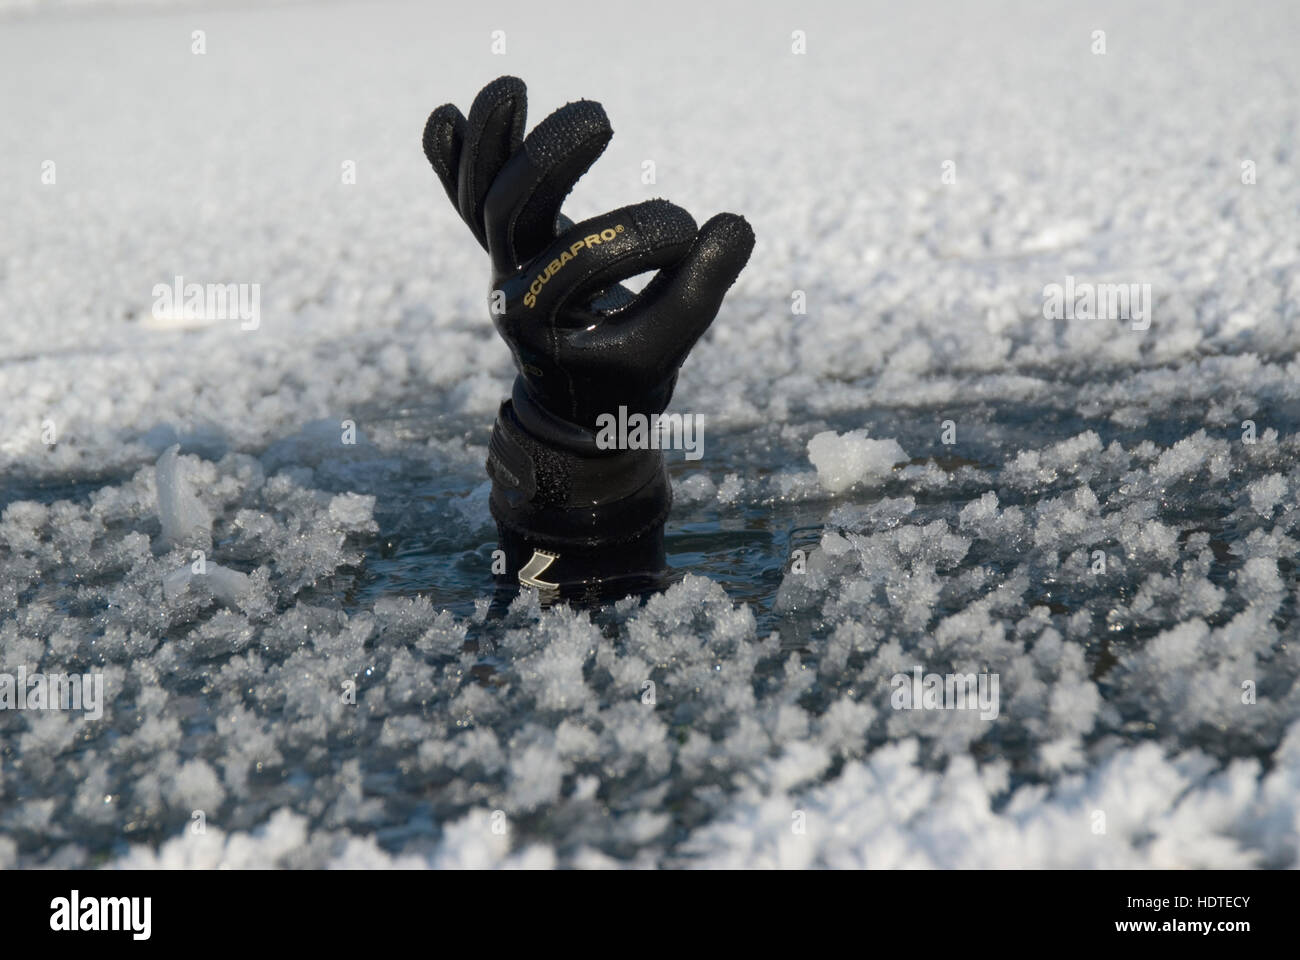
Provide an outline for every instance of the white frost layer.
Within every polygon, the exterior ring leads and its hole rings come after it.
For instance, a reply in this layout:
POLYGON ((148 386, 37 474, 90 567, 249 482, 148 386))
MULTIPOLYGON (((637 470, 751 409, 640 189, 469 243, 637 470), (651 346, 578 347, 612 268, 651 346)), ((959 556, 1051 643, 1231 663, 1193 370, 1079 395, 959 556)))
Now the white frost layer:
MULTIPOLYGON (((729 816, 698 831, 685 846, 691 865, 709 868, 987 869, 991 868, 1236 869, 1294 861, 1300 838, 1300 723, 1293 725, 1280 753, 1282 764, 1264 777, 1255 761, 1238 761, 1221 772, 1214 761, 1194 752, 1166 758, 1153 743, 1117 752, 1087 775, 1068 775, 1050 788, 1023 786, 997 811, 992 800, 1005 789, 1006 767, 995 763, 979 769, 969 757, 955 758, 943 775, 918 768, 915 742, 896 743, 874 753, 867 761, 850 764, 834 782, 792 794, 777 784, 745 791, 729 816)), ((805 761, 795 777, 814 777, 825 756, 805 761)))
MULTIPOLYGON (((979 768, 968 757, 955 758, 944 775, 918 765, 916 741, 901 741, 847 765, 836 780, 818 787, 791 789, 821 775, 830 758, 826 750, 794 748, 757 770, 754 785, 743 790, 723 817, 693 832, 670 865, 712 869, 999 869, 1236 869, 1294 862, 1300 838, 1300 723, 1293 726, 1279 753, 1280 764, 1263 777, 1256 761, 1238 761, 1225 770, 1195 751, 1168 758, 1153 744, 1117 751, 1090 774, 1066 776, 1050 789, 1023 786, 995 810, 994 801, 1006 788, 1007 767, 996 763, 979 768)), ((263 869, 289 867, 372 869, 469 869, 552 868, 557 862, 552 850, 534 844, 512 853, 511 837, 480 808, 446 827, 436 848, 427 854, 389 854, 368 839, 330 830, 309 831, 303 817, 282 809, 254 832, 226 835, 216 827, 199 836, 189 831, 153 850, 138 846, 111 865, 121 869, 263 869)), ((620 864, 588 848, 574 854, 570 866, 605 868, 620 864)))

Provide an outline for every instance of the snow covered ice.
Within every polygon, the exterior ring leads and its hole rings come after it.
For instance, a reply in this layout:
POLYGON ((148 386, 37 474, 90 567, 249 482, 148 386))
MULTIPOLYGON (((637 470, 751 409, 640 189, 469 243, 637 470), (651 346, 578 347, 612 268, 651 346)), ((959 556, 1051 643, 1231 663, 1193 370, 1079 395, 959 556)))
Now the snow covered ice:
POLYGON ((588 53, 601 38, 631 29, 613 4, 556 24, 541 5, 470 6, 448 20, 419 4, 246 5, 2 7, 0 169, 0 671, 102 672, 107 701, 99 720, 70 711, 0 710, 0 866, 1300 867, 1300 651, 1296 596, 1300 514, 1300 270, 1296 250, 1299 9, 1289 4, 1011 5, 998 17, 966 4, 769 6, 738 22, 699 4, 669 3, 620 47, 620 69, 591 72, 588 53), (617 136, 565 207, 574 219, 661 194, 695 213, 744 212, 759 238, 753 259, 683 371, 673 409, 708 421, 702 460, 670 456, 676 501, 666 540, 679 581, 657 594, 585 611, 493 597, 485 444, 513 366, 482 309, 487 260, 456 219, 418 148, 427 112, 507 71, 528 81, 533 121, 570 98, 603 101, 617 136), (150 290, 179 276, 205 283, 260 283, 261 325, 155 323, 150 290), (912 671, 998 675, 1000 711, 893 710, 889 682, 912 671), (1081 282, 1151 284, 1150 328, 1121 319, 1043 318, 1045 287, 1081 282), (490 54, 491 30, 507 29, 508 55, 490 54), (807 55, 789 53, 793 29, 807 31, 807 55))

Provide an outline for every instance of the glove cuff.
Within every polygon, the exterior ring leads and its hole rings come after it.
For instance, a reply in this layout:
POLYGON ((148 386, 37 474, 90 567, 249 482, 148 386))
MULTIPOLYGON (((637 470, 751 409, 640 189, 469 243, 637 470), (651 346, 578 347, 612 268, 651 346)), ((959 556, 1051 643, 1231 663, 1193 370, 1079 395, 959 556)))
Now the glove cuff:
POLYGON ((490 500, 491 513, 501 528, 544 549, 586 548, 632 542, 664 522, 671 507, 671 488, 660 450, 604 450, 597 447, 595 434, 580 426, 563 421, 534 404, 517 379, 513 397, 501 404, 491 437, 486 467, 493 484, 490 500))

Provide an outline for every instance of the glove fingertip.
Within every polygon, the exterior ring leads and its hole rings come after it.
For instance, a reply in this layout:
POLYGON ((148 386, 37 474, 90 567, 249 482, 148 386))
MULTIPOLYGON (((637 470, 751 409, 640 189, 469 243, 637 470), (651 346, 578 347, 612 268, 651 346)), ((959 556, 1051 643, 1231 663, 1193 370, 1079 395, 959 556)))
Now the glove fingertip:
POLYGON ((706 275, 725 290, 732 285, 748 262, 755 244, 755 235, 751 226, 743 216, 730 213, 719 213, 708 220, 701 228, 691 257, 697 270, 706 275))
POLYGON ((471 105, 468 122, 472 125, 482 126, 490 115, 502 107, 512 108, 512 133, 515 138, 522 139, 522 127, 525 120, 524 116, 527 100, 526 86, 521 79, 510 75, 504 75, 492 81, 481 90, 471 105))
POLYGON ((524 148, 535 165, 543 169, 558 165, 576 151, 584 171, 604 149, 613 135, 612 127, 602 105, 598 102, 584 99, 568 103, 551 113, 539 123, 524 141, 524 148))
POLYGON ((430 114, 423 131, 422 145, 425 156, 449 192, 454 190, 459 148, 463 138, 465 121, 458 108, 449 103, 439 107, 430 114))
POLYGON ((755 234, 747 219, 742 215, 724 212, 714 215, 703 225, 700 231, 701 238, 713 243, 722 245, 747 260, 755 244, 755 234))

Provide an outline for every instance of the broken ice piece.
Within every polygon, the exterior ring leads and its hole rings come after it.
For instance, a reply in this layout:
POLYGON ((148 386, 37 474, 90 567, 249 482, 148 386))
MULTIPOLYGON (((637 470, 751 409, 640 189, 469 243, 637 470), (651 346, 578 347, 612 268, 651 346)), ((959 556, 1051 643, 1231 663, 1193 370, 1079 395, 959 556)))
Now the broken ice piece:
POLYGON ((174 444, 163 453, 156 465, 156 481, 159 517, 162 529, 160 544, 164 548, 179 545, 193 539, 211 540, 212 518, 207 508, 195 493, 184 464, 178 458, 179 444, 174 444))
POLYGON ((816 469, 820 483, 829 493, 839 493, 862 481, 878 481, 888 476, 896 463, 905 462, 910 458, 895 439, 874 440, 867 437, 867 430, 856 430, 840 435, 831 430, 818 433, 808 443, 807 447, 810 461, 816 469))
POLYGON ((164 597, 168 601, 174 600, 189 590, 190 582, 197 577, 202 577, 218 600, 232 607, 236 606, 240 598, 248 589, 251 581, 248 575, 219 565, 209 561, 204 564, 204 573, 198 574, 188 565, 171 572, 163 578, 164 597))

